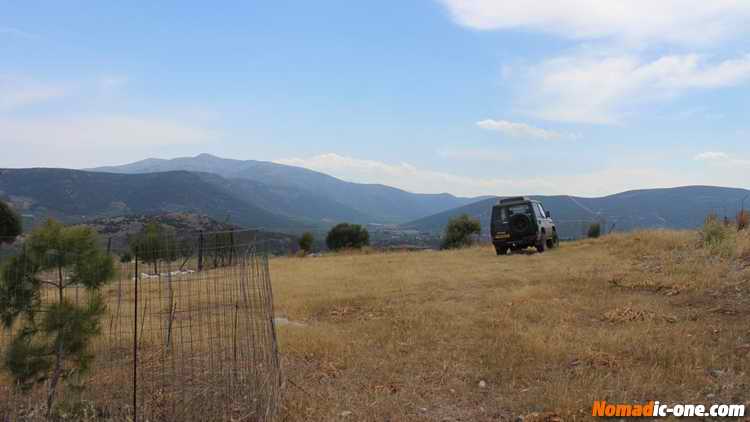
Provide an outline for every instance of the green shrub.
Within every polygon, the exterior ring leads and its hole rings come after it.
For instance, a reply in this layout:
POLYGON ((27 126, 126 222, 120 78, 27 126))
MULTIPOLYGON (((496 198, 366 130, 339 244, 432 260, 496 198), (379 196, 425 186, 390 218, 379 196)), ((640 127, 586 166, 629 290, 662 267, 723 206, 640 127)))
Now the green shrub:
POLYGON ((329 232, 326 238, 326 245, 331 250, 339 250, 347 248, 353 248, 358 249, 363 247, 369 245, 369 232, 361 226, 356 224, 342 223, 332 228, 329 232))
POLYGON ((463 215, 451 219, 446 227, 442 247, 444 249, 450 249, 470 246, 473 242, 473 235, 479 235, 481 231, 481 225, 479 220, 471 218, 468 214, 461 214, 463 215))
POLYGON ((597 222, 590 224, 587 233, 587 237, 590 238, 596 238, 600 237, 601 233, 601 223, 597 222))
POLYGON ((100 332, 100 322, 105 312, 105 305, 98 290, 114 276, 114 265, 111 257, 98 248, 95 231, 87 227, 67 227, 50 219, 31 233, 22 252, 5 262, 0 273, 0 318, 5 329, 10 331, 19 319, 18 329, 4 352, 3 366, 13 378, 16 388, 24 389, 38 383, 46 383, 48 391, 47 400, 48 420, 51 414, 58 384, 71 376, 84 373, 93 357, 89 350, 90 341, 100 332), (82 287, 89 291, 87 304, 79 304, 69 301, 65 294, 66 289, 82 287), (41 300, 43 284, 56 293, 57 301, 45 306, 41 300), (44 272, 51 274, 43 280, 38 275, 44 272))
POLYGON ((708 246, 718 244, 726 240, 729 234, 725 225, 720 222, 718 218, 714 218, 714 216, 710 216, 705 219, 704 225, 701 231, 701 236, 704 244, 708 246))
POLYGON ((727 257, 733 256, 736 252, 735 241, 735 236, 736 232, 731 227, 726 225, 716 215, 712 214, 705 219, 704 225, 700 232, 703 247, 707 249, 712 255, 727 257))
POLYGON ((314 237, 312 233, 306 231, 301 237, 298 242, 300 248, 304 253, 308 253, 312 252, 313 245, 314 241, 314 237))
MULTIPOLYGON (((181 258, 186 259, 193 255, 193 246, 191 242, 177 240, 174 230, 168 226, 154 222, 145 225, 139 233, 129 236, 128 241, 130 250, 120 259, 127 258, 133 259, 137 255, 139 262, 152 264, 153 274, 159 274, 159 261, 171 262, 181 258)), ((208 246, 213 254, 217 255, 227 249, 229 233, 216 233, 212 238, 207 240, 208 246)))
POLYGON ((20 216, 8 205, 0 200, 0 245, 3 243, 12 243, 15 238, 21 234, 22 230, 22 224, 20 216))
POLYGON ((120 256, 120 262, 123 263, 129 263, 133 261, 133 256, 131 252, 127 251, 120 256))

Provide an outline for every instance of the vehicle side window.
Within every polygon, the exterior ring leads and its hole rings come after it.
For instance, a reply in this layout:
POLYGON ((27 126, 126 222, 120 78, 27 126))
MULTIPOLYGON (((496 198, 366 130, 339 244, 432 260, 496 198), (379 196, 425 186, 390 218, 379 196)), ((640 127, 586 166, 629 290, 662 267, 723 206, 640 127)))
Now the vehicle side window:
POLYGON ((532 203, 532 206, 534 214, 537 218, 540 218, 540 214, 541 216, 539 209, 538 204, 534 203, 532 203))
POLYGON ((542 218, 546 218, 546 212, 542 206, 541 204, 537 203, 538 211, 541 213, 539 214, 542 218))

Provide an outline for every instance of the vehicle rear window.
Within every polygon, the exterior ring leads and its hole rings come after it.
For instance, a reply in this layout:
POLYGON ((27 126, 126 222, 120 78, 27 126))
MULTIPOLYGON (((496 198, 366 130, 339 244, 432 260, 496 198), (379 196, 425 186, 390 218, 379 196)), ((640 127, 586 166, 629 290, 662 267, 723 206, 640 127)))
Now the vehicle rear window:
POLYGON ((498 222, 507 223, 510 218, 514 215, 519 214, 533 215, 533 212, 529 204, 520 204, 506 207, 498 208, 494 209, 494 219, 498 222))

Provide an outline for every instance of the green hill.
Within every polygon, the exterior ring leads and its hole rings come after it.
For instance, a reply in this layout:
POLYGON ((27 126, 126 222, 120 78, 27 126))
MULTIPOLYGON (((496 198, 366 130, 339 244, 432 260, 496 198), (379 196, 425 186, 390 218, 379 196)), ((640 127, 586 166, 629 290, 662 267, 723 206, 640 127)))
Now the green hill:
POLYGON ((226 182, 218 176, 181 171, 158 173, 128 175, 61 169, 36 168, 32 169, 10 169, 0 170, 0 196, 10 200, 24 215, 31 216, 36 220, 51 216, 67 222, 76 222, 106 216, 137 214, 151 215, 172 212, 184 212, 204 214, 220 221, 227 221, 246 227, 280 228, 299 227, 301 223, 288 217, 270 212, 250 202, 239 198, 220 186, 226 182))

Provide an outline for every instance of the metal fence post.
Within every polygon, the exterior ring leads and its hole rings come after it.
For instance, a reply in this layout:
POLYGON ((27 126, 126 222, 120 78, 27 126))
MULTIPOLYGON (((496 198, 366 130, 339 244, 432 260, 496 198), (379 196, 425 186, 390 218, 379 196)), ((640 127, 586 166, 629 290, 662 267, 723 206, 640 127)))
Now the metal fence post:
POLYGON ((235 250, 234 228, 233 227, 230 231, 230 243, 229 266, 233 266, 233 261, 235 250))
POLYGON ((203 249, 204 241, 203 232, 202 229, 199 233, 198 250, 198 266, 197 264, 198 271, 202 271, 203 269, 203 249))
POLYGON ((139 257, 139 251, 137 246, 135 249, 135 256, 134 299, 134 311, 133 330, 134 328, 133 337, 133 399, 133 421, 137 422, 138 415, 137 406, 137 379, 138 375, 137 371, 138 363, 138 291, 139 269, 138 270, 139 257))

